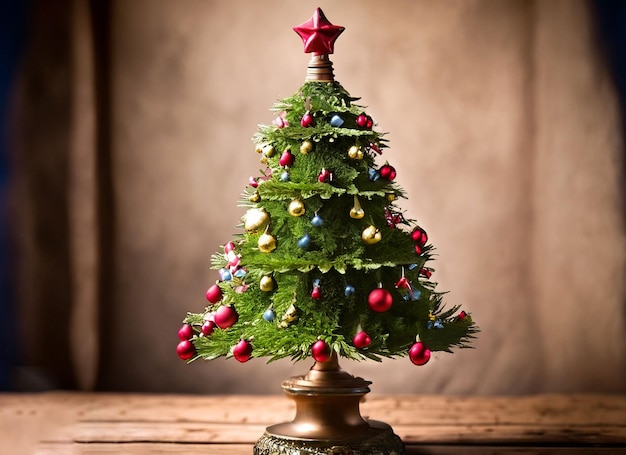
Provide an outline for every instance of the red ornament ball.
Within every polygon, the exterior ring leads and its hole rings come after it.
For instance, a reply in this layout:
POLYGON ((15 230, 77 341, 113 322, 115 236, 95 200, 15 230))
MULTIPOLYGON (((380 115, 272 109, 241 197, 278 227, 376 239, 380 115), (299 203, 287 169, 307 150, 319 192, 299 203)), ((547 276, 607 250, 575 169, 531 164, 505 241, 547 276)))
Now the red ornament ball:
POLYGON ((360 114, 356 119, 356 122, 359 127, 364 127, 366 126, 368 121, 368 117, 364 114, 360 114))
POLYGON ((238 314, 235 309, 231 306, 221 306, 215 313, 214 317, 214 321, 217 326, 221 329, 226 329, 234 325, 238 320, 238 314))
POLYGON ((215 330, 216 326, 215 322, 211 321, 205 321, 201 327, 201 332, 204 336, 208 336, 212 334, 215 330))
POLYGON ((285 167, 289 167, 293 165, 295 161, 295 157, 291 152, 290 150, 285 150, 281 156, 279 160, 279 164, 285 167))
POLYGON ((465 311, 461 311, 458 316, 458 318, 460 321, 464 321, 467 317, 467 313, 465 311))
POLYGON ((314 119, 312 115, 307 111, 303 116, 301 120, 301 125, 302 127, 306 127, 313 126, 314 122, 314 119))
POLYGON ((426 364, 430 359, 431 355, 431 351, 425 347, 424 343, 420 342, 415 342, 411 347, 409 351, 409 357, 412 363, 419 366, 426 364))
POLYGON ((353 345, 358 349, 362 349, 368 347, 371 343, 371 339, 369 335, 364 331, 358 331, 353 338, 353 345))
POLYGON ((422 246, 416 244, 414 248, 415 249, 415 253, 419 255, 422 254, 423 250, 422 246))
POLYGON ((188 360, 192 358, 196 353, 195 347, 192 342, 188 340, 184 340, 179 342, 176 349, 177 355, 183 360, 188 360))
POLYGON ((391 293, 385 289, 381 288, 378 288, 371 291, 368 296, 368 305, 370 309, 376 312, 385 312, 391 307, 393 303, 393 299, 391 293))
POLYGON ((328 361, 331 357, 332 353, 331 348, 326 342, 322 340, 318 340, 311 346, 312 355, 315 361, 323 363, 328 361))
POLYGON ((386 180, 391 181, 395 179, 397 174, 395 168, 389 164, 385 164, 379 169, 380 177, 386 180))
POLYGON ((223 295, 221 288, 216 284, 215 284, 208 288, 206 292, 206 298, 210 303, 214 304, 218 302, 222 299, 223 295))
POLYGON ((427 243, 428 239, 427 233, 424 229, 420 227, 417 227, 412 231, 411 236, 412 240, 417 244, 421 246, 423 246, 427 243))
POLYGON ((178 333, 178 337, 180 341, 190 340, 189 339, 193 337, 194 332, 190 324, 183 324, 179 330, 178 333))
POLYGON ((311 297, 316 300, 320 300, 321 298, 322 297, 320 288, 316 286, 317 287, 314 287, 311 293, 311 297))
POLYGON ((233 355, 235 359, 242 363, 246 362, 250 359, 253 350, 252 346, 249 341, 245 340, 241 340, 233 349, 233 355))

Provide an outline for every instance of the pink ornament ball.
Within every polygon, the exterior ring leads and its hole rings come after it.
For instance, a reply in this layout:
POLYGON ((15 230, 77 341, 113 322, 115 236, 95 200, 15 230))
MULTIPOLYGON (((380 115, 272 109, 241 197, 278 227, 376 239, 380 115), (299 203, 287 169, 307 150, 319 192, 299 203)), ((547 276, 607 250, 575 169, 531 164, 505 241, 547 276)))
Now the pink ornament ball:
POLYGON ((215 284, 208 288, 206 292, 206 298, 210 303, 214 304, 218 302, 222 299, 223 296, 221 288, 216 284, 215 284))
POLYGON ((252 346, 250 342, 246 340, 241 340, 233 349, 233 355, 236 360, 242 363, 246 362, 250 359, 253 350, 252 346))
POLYGON ((195 347, 192 342, 188 340, 184 340, 179 342, 176 349, 177 355, 183 360, 188 360, 192 358, 196 353, 195 347))
POLYGON ((191 325, 187 324, 183 324, 179 330, 178 333, 178 337, 180 341, 183 341, 191 339, 194 333, 193 329, 192 329, 191 325))
POLYGON ((322 340, 318 340, 313 344, 311 349, 312 351, 312 355, 315 361, 320 363, 327 362, 331 357, 332 353, 331 348, 326 342, 322 340))
POLYGON ((424 343, 420 342, 415 342, 411 347, 409 351, 409 357, 412 363, 419 366, 426 364, 430 359, 431 355, 431 351, 425 347, 424 343))
POLYGON ((387 311, 391 307, 393 303, 393 299, 391 293, 385 289, 381 288, 378 288, 371 291, 368 296, 368 305, 370 309, 376 312, 383 312, 387 311))
POLYGON ((358 331, 353 338, 353 345, 358 349, 363 349, 367 347, 371 344, 371 339, 369 335, 364 331, 358 331))
POLYGON ((235 249, 235 245, 234 242, 230 241, 224 245, 224 251, 225 253, 229 253, 229 252, 234 250, 235 249))
POLYGON ((201 333, 205 336, 210 336, 214 331, 216 327, 216 326, 215 322, 211 321, 205 321, 201 327, 201 333))
POLYGON ((221 329, 226 329, 234 325, 238 320, 238 314, 233 306, 227 305, 229 306, 222 306, 215 312, 214 317, 214 321, 217 326, 221 329))

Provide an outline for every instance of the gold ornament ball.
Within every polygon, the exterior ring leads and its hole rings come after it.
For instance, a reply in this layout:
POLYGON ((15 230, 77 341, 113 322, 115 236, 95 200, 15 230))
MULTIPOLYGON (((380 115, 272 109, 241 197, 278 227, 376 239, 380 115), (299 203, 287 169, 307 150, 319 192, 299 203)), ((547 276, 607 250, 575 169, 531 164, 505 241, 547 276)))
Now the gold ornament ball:
POLYGON ((382 235, 378 229, 374 225, 370 225, 362 231, 362 241, 368 245, 372 245, 377 243, 382 240, 382 235))
POLYGON ((269 292, 273 290, 274 288, 274 281, 271 276, 264 276, 260 279, 259 286, 262 292, 269 292))
POLYGON ((300 147, 300 153, 305 155, 312 151, 313 149, 313 143, 310 141, 306 140, 304 141, 303 141, 300 147))
POLYGON ((353 207, 350 211, 350 217, 354 219, 361 219, 364 217, 365 213, 363 209, 359 207, 360 208, 353 207))
POLYGON ((272 157, 275 153, 275 150, 273 146, 271 145, 267 145, 262 149, 262 153, 264 157, 268 158, 272 157))
POLYGON ((261 200, 260 196, 258 192, 256 192, 249 197, 249 201, 255 203, 259 202, 261 200))
POLYGON ((255 151, 260 154, 262 153, 264 145, 262 144, 257 144, 255 148, 255 151))
POLYGON ((259 237, 258 242, 258 247, 260 251, 265 253, 269 253, 276 249, 276 240, 271 234, 265 233, 259 237))
POLYGON ((396 200, 396 195, 393 193, 387 193, 386 196, 388 202, 394 202, 392 201, 396 200))
POLYGON ((364 158, 364 154, 362 149, 360 146, 354 145, 353 144, 348 151, 348 156, 350 159, 357 160, 361 160, 364 158))
POLYGON ((303 202, 299 199, 293 199, 289 205, 288 210, 289 214, 295 217, 297 217, 302 216, 305 212, 305 207, 303 202))
POLYGON ((269 224, 270 220, 270 216, 264 209, 260 208, 252 208, 247 211, 245 215, 244 228, 248 233, 252 233, 264 228, 269 224))

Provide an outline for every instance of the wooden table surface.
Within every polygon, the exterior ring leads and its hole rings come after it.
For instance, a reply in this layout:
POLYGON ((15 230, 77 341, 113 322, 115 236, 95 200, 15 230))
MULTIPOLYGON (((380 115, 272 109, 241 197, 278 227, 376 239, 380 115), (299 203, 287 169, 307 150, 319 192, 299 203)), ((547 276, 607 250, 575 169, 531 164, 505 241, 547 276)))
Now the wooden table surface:
MULTIPOLYGON (((48 392, 39 394, 0 394, 0 454, 111 454, 172 453, 230 455, 251 454, 253 445, 269 424, 292 420, 295 406, 284 396, 207 396, 69 393, 65 392, 48 392)), ((406 444, 408 454, 571 454, 626 454, 626 395, 542 395, 518 397, 391 396, 377 396, 370 394, 360 408, 362 415, 389 423, 406 444)))

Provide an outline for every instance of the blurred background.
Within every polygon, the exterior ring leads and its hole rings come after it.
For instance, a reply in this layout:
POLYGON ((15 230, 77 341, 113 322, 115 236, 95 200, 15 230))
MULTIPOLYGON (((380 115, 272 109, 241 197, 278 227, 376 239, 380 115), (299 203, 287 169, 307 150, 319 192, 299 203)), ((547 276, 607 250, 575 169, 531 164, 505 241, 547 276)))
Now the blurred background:
POLYGON ((251 139, 259 123, 271 123, 273 102, 294 93, 303 82, 308 60, 292 27, 306 21, 319 5, 332 23, 346 27, 332 55, 337 80, 364 104, 391 141, 384 158, 397 168, 399 182, 409 195, 402 207, 426 229, 438 252, 434 277, 450 304, 462 304, 483 329, 473 349, 439 354, 425 367, 415 367, 406 359, 366 363, 342 362, 344 369, 373 381, 373 393, 515 394, 549 392, 626 392, 626 258, 623 121, 621 112, 626 90, 626 3, 620 1, 540 0, 393 1, 181 0, 89 1, 85 0, 4 1, 2 5, 0 103, 3 127, 0 154, 0 271, 0 389, 22 391, 66 389, 199 393, 281 393, 281 380, 305 372, 312 364, 256 359, 245 364, 221 360, 187 365, 176 357, 177 331, 186 312, 204 309, 204 292, 218 277, 210 267, 210 255, 231 238, 242 212, 236 202, 250 175, 257 175, 260 167, 251 139))

